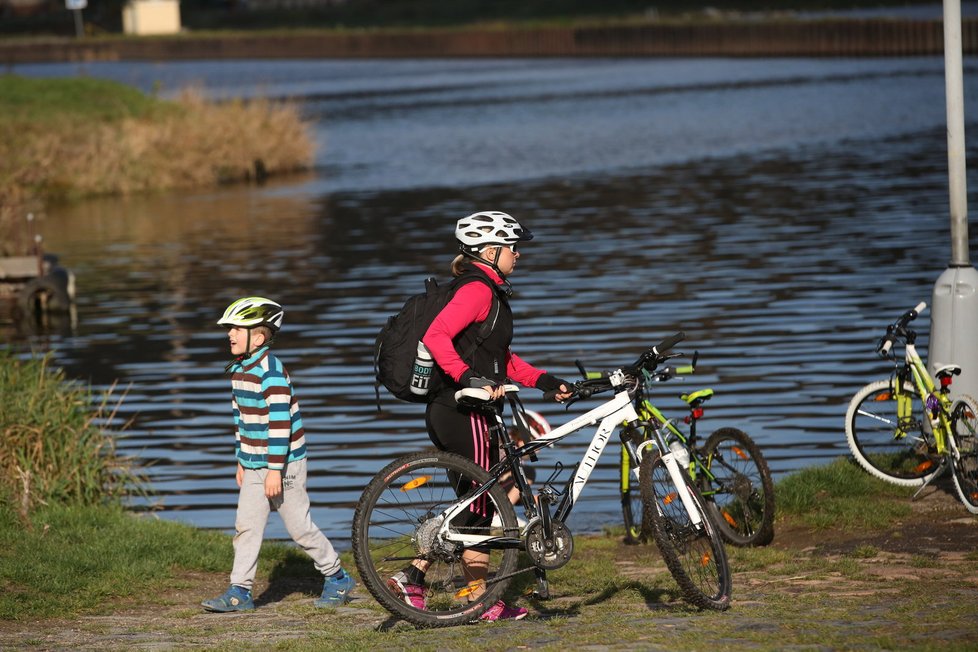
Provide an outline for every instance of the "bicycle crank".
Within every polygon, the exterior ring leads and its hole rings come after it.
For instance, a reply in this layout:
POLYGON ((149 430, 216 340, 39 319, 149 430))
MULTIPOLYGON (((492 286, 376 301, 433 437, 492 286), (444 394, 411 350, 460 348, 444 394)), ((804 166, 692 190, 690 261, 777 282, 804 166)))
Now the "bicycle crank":
POLYGON ((570 531, 563 523, 555 522, 551 523, 553 535, 549 539, 545 536, 542 522, 536 521, 528 527, 525 538, 527 552, 536 567, 546 570, 554 570, 560 568, 570 561, 573 551, 573 538, 570 531))

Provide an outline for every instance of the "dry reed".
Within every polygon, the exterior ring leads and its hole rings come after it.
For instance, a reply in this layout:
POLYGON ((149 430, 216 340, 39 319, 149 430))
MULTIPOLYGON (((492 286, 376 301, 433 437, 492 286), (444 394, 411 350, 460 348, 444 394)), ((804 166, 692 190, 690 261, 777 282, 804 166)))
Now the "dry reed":
POLYGON ((4 407, 0 420, 0 500, 9 503, 27 524, 30 514, 39 504, 65 504, 95 505, 120 499, 128 493, 139 493, 143 481, 132 466, 131 461, 116 454, 114 434, 108 430, 116 414, 109 404, 111 389, 95 401, 89 391, 66 380, 62 370, 49 369, 49 357, 20 361, 0 348, 0 384, 4 397, 4 407))
POLYGON ((186 90, 175 101, 172 110, 155 112, 151 115, 99 122, 64 119, 36 125, 9 123, 0 126, 0 201, 6 189, 26 189, 42 197, 79 197, 201 187, 306 169, 312 165, 314 149, 308 125, 301 117, 298 107, 291 103, 276 103, 263 99, 216 103, 205 100, 199 91, 186 90))

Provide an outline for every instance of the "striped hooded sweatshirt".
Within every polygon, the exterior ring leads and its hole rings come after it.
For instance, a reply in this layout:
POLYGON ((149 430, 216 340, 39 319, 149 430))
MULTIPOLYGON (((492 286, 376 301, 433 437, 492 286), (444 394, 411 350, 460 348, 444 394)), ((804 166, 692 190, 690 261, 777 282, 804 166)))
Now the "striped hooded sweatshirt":
POLYGON ((249 357, 232 365, 232 409, 236 433, 236 458, 243 467, 253 469, 266 467, 272 470, 281 470, 290 462, 304 458, 306 454, 304 431, 298 401, 294 394, 288 373, 277 357, 270 353, 268 347, 262 347, 249 357))

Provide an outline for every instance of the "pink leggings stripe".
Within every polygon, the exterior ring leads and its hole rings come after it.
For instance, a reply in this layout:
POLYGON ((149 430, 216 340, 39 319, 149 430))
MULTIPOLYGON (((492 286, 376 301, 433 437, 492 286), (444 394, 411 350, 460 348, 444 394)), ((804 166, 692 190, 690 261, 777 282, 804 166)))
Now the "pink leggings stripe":
MULTIPOLYGON (((473 440, 474 462, 481 468, 488 470, 490 461, 489 452, 489 437, 487 420, 483 414, 470 413, 470 419, 471 431, 473 440)), ((483 495, 470 506, 470 511, 486 517, 488 510, 487 495, 483 495)))

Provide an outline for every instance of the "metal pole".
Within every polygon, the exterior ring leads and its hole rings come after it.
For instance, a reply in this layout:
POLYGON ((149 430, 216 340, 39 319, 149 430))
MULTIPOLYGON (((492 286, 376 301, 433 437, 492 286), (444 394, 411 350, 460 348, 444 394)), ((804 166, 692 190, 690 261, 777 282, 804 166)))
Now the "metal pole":
POLYGON ((928 367, 932 374, 945 365, 954 365, 961 368, 961 376, 951 387, 951 394, 955 398, 963 394, 978 396, 978 341, 974 336, 974 328, 978 320, 978 271, 969 262, 963 85, 962 44, 960 0, 944 0, 944 40, 950 209, 951 259, 948 267, 937 280, 932 294, 930 338, 928 356, 928 367))
POLYGON ((76 37, 81 39, 84 35, 84 31, 82 15, 82 9, 73 9, 76 37))
POLYGON ((944 0, 944 39, 947 129, 949 175, 951 247, 951 266, 969 266, 966 165, 965 152, 962 45, 960 0, 944 0))

